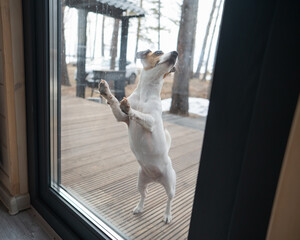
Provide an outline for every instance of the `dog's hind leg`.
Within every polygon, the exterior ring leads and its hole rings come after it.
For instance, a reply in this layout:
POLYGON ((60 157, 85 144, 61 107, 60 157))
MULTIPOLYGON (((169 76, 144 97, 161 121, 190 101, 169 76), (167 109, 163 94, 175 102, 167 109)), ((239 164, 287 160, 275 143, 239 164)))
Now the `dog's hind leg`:
POLYGON ((128 115, 123 112, 122 111, 120 108, 120 104, 118 100, 113 96, 109 88, 109 87, 108 83, 104 80, 101 80, 98 87, 99 89, 100 94, 105 98, 110 106, 115 117, 117 121, 119 121, 126 122, 128 125, 129 119, 128 115))
POLYGON ((171 166, 171 169, 166 173, 161 182, 165 189, 168 197, 166 208, 163 221, 166 223, 170 223, 172 220, 171 207, 172 201, 175 195, 176 181, 176 174, 173 168, 171 166))
POLYGON ((167 148, 168 150, 167 151, 169 152, 171 145, 171 136, 168 130, 166 129, 165 128, 165 133, 167 148))
POLYGON ((138 182, 138 190, 141 196, 139 203, 137 205, 133 211, 133 214, 137 214, 142 212, 144 207, 144 201, 146 196, 147 190, 147 186, 151 181, 151 179, 145 174, 141 168, 139 169, 138 182))

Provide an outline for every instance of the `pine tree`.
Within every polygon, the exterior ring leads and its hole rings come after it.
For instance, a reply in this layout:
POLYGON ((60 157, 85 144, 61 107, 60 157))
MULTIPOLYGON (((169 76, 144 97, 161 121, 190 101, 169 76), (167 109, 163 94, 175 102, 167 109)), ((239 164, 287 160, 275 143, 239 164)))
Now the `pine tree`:
POLYGON ((205 67, 205 70, 203 76, 201 80, 205 81, 206 79, 206 77, 208 69, 209 61, 211 56, 210 55, 212 47, 212 45, 214 38, 216 27, 218 20, 221 7, 222 1, 223 0, 220 0, 215 21, 212 34, 211 33, 211 38, 209 48, 207 59, 205 67))
POLYGON ((178 59, 177 69, 175 73, 174 78, 172 90, 172 102, 170 110, 171 113, 182 115, 188 115, 189 104, 188 103, 189 93, 190 65, 192 61, 195 42, 195 35, 197 22, 198 4, 198 0, 184 0, 182 5, 181 14, 180 26, 179 31, 177 49, 179 54, 178 59))
POLYGON ((198 64, 197 69, 194 75, 194 78, 199 78, 200 76, 200 72, 203 62, 203 61, 205 54, 206 46, 209 34, 209 32, 213 16, 213 14, 215 10, 216 6, 216 1, 218 0, 214 0, 210 14, 210 15, 204 38, 203 43, 199 60, 198 64))

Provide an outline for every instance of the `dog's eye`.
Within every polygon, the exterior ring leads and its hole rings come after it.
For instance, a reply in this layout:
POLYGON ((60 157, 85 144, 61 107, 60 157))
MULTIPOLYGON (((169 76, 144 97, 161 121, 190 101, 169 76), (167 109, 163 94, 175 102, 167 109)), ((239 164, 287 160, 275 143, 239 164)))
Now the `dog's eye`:
POLYGON ((161 51, 155 51, 153 54, 157 56, 162 55, 164 53, 161 51))

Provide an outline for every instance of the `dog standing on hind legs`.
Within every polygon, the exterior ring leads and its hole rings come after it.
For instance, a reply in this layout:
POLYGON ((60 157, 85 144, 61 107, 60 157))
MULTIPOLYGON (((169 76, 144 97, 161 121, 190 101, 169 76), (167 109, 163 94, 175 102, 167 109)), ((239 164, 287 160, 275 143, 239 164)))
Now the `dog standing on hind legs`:
POLYGON ((137 58, 141 59, 143 66, 139 82, 137 87, 131 95, 120 102, 111 94, 109 87, 106 81, 102 80, 99 84, 99 89, 100 93, 108 102, 117 121, 125 122, 128 126, 130 148, 136 157, 140 166, 138 176, 138 190, 141 196, 139 203, 133 211, 134 215, 143 212, 147 186, 150 182, 157 182, 163 185, 167 193, 168 199, 163 221, 166 223, 170 223, 172 219, 171 208, 171 204, 175 194, 176 174, 172 166, 172 162, 168 154, 171 144, 171 138, 169 132, 164 129, 162 118, 162 111, 160 95, 164 79, 170 72, 175 71, 175 65, 178 55, 176 51, 164 54, 162 51, 153 52, 148 50, 137 53, 137 58))

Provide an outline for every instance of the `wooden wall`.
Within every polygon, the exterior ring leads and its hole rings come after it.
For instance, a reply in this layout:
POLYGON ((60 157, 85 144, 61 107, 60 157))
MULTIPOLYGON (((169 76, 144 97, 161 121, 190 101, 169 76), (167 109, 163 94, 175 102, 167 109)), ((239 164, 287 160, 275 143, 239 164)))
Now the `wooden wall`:
POLYGON ((300 239, 300 95, 299 97, 297 107, 288 143, 282 168, 272 212, 267 238, 267 240, 279 240, 283 239, 288 240, 296 240, 300 239))
POLYGON ((28 194, 27 163, 26 129, 25 96, 24 63, 22 16, 22 0, 1 0, 0 3, 0 198, 9 209, 7 201, 11 202, 13 197, 28 194))

